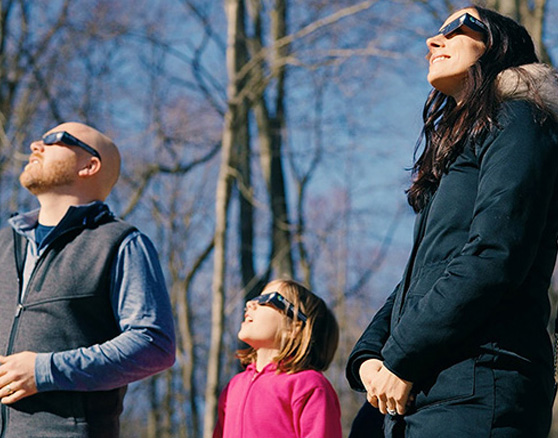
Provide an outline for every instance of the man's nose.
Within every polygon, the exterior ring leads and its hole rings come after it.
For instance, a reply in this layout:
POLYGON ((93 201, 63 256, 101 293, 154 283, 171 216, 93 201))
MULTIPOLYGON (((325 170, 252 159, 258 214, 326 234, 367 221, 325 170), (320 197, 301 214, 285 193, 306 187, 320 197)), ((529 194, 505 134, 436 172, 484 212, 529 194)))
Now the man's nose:
POLYGON ((36 152, 37 151, 42 152, 44 149, 44 143, 41 141, 43 140, 36 140, 31 143, 30 148, 32 152, 36 152))

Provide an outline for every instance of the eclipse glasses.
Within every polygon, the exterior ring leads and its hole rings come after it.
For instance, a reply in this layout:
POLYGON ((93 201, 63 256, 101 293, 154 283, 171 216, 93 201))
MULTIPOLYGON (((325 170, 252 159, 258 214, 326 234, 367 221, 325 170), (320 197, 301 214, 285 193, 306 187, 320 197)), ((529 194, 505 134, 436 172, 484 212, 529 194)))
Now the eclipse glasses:
POLYGON ((474 17, 468 13, 465 13, 449 23, 445 26, 440 29, 438 33, 444 35, 442 36, 447 36, 456 31, 463 26, 465 26, 474 31, 485 34, 488 34, 488 28, 486 24, 479 20, 474 17))
MULTIPOLYGON (((277 292, 271 292, 273 293, 259 295, 252 299, 248 301, 261 305, 270 305, 274 307, 279 310, 286 312, 287 316, 294 320, 295 310, 295 306, 279 293, 277 292)), ((302 311, 298 310, 297 315, 298 320, 305 322, 307 321, 307 317, 302 311)))
POLYGON ((65 131, 60 131, 47 134, 42 137, 42 142, 46 145, 62 144, 66 146, 74 146, 79 147, 94 156, 101 160, 99 152, 92 147, 65 131))

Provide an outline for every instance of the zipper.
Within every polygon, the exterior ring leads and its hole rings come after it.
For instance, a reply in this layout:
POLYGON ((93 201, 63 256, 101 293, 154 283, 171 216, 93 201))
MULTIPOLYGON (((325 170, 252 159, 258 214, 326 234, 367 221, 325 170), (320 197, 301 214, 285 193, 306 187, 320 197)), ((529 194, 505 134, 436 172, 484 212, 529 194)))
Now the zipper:
POLYGON ((19 319, 21 314, 24 309, 25 311, 25 307, 22 303, 18 303, 14 317, 14 319, 11 330, 7 348, 7 355, 11 354, 15 337, 15 334, 17 330, 19 323, 19 319))
POLYGON ((11 328, 5 353, 6 356, 11 354, 15 338, 15 336, 18 326, 21 313, 25 310, 25 306, 24 306, 19 299, 15 310, 14 317, 11 328))
MULTIPOLYGON (((32 290, 32 286, 34 282, 37 273, 44 262, 47 256, 55 246, 55 245, 61 238, 74 231, 81 228, 81 227, 74 226, 64 231, 54 238, 54 240, 50 242, 43 252, 37 259, 32 271, 29 277, 26 287, 26 291, 23 302, 27 300, 28 295, 27 291, 32 290)), ((19 296, 21 297, 22 293, 23 279, 22 275, 23 269, 23 264, 20 271, 22 272, 18 272, 19 279, 18 279, 20 287, 19 296)), ((24 304, 20 298, 18 307, 22 306, 25 308, 24 304)))
MULTIPOLYGON (((19 323, 19 320, 22 313, 26 308, 25 304, 21 301, 22 287, 23 282, 21 279, 19 282, 20 287, 19 294, 20 299, 19 299, 17 304, 11 329, 6 350, 6 355, 11 355, 19 323)), ((41 258, 39 258, 29 280, 27 289, 29 290, 29 286, 31 285, 34 274, 41 263, 40 264, 41 258)), ((27 298, 27 293, 24 297, 27 298)))
POLYGON ((17 306, 15 315, 16 319, 17 317, 18 319, 21 314, 21 312, 26 308, 20 302, 17 306))
POLYGON ((31 291, 37 273, 45 261, 46 257, 63 237, 73 232, 82 228, 81 226, 72 226, 64 231, 54 238, 38 258, 32 271, 26 286, 26 292, 23 300, 21 300, 23 284, 23 270, 25 257, 22 258, 20 252, 21 248, 21 238, 14 229, 14 246, 19 288, 18 295, 19 297, 14 320, 10 334, 5 355, 11 354, 19 320, 20 315, 26 308, 52 301, 62 300, 64 298, 55 298, 34 303, 26 306, 25 303, 28 297, 28 291, 31 291))
POLYGON ((4 437, 5 433, 5 430, 8 418, 8 410, 6 405, 2 404, 1 409, 1 428, 0 437, 4 437))
MULTIPOLYGON (((25 311, 25 306, 20 303, 18 303, 14 317, 14 320, 11 328, 9 340, 7 350, 7 354, 10 354, 12 349, 15 336, 19 323, 19 319, 21 314, 24 309, 25 311)), ((4 437, 5 430, 8 420, 7 416, 9 412, 6 405, 1 405, 2 419, 2 431, 0 437, 4 437)))
MULTIPOLYGON (((27 246, 23 247, 22 245, 23 241, 21 236, 13 229, 14 253, 15 263, 17 275, 18 291, 18 301, 11 328, 7 346, 4 355, 9 355, 12 349, 16 331, 19 322, 19 318, 24 308, 23 304, 21 302, 23 268, 25 257, 22 250, 27 250, 27 246)), ((1 415, 1 421, 0 438, 4 438, 8 420, 9 411, 6 405, 2 404, 0 409, 1 415)))
MULTIPOLYGON (((11 354, 15 340, 21 315, 23 311, 27 308, 22 301, 23 273, 24 262, 26 257, 22 252, 23 249, 21 236, 14 230, 14 251, 17 274, 18 290, 18 301, 15 312, 5 353, 6 356, 11 354)), ((32 285, 36 273, 44 262, 46 256, 57 241, 64 236, 80 227, 74 226, 60 233, 45 249, 44 252, 39 256, 27 283, 27 291, 31 290, 30 286, 32 285)), ((9 411, 6 405, 2 404, 0 408, 1 416, 1 421, 0 438, 4 438, 7 426, 9 411)), ((32 305, 41 304, 52 300, 46 300, 42 302, 35 303, 32 305)), ((26 293, 23 302, 27 298, 28 294, 26 293)), ((27 251, 26 245, 24 250, 27 251)))

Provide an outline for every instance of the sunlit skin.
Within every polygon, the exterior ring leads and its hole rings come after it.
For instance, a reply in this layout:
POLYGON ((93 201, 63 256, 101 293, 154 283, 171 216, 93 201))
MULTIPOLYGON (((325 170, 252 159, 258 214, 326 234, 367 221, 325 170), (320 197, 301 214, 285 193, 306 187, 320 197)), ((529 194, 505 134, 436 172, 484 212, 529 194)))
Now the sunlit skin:
MULTIPOLYGON (((240 330, 238 334, 238 338, 249 345, 256 350, 257 355, 256 364, 256 368, 259 372, 267 365, 279 354, 280 350, 282 337, 284 336, 287 316, 272 306, 268 305, 262 305, 249 301, 246 306, 244 318, 240 330)), ((262 293, 262 295, 272 293, 276 289, 267 287, 262 293)))
MULTIPOLYGON (((78 147, 61 145, 46 145, 40 140, 32 142, 29 162, 24 168, 20 177, 21 184, 37 197, 40 204, 39 223, 49 226, 57 225, 71 205, 86 204, 95 201, 103 201, 118 178, 120 167, 120 155, 114 143, 102 133, 88 126, 78 123, 70 122, 58 126, 46 132, 66 131, 88 144, 100 153, 102 161, 78 147)), ((0 356, 0 403, 10 404, 37 393, 35 377, 35 361, 37 356, 35 352, 26 351, 7 356, 0 356)))
POLYGON ((377 359, 371 359, 363 362, 359 370, 360 378, 367 392, 367 399, 370 404, 380 410, 383 414, 387 414, 388 410, 397 412, 397 414, 402 415, 406 412, 410 394, 412 387, 412 382, 405 381, 394 374, 382 364, 384 363, 377 359))
POLYGON ((73 122, 69 122, 57 126, 44 134, 61 131, 66 131, 88 144, 98 151, 102 157, 102 161, 80 148, 72 146, 58 145, 46 145, 40 140, 32 142, 30 147, 31 151, 29 162, 25 167, 20 177, 21 184, 36 196, 41 206, 39 217, 39 222, 44 225, 56 225, 64 215, 70 205, 81 205, 96 201, 101 201, 105 200, 119 176, 120 166, 120 156, 118 150, 112 141, 102 133, 86 125, 73 122))
MULTIPOLYGON (((426 57, 429 62, 429 70, 427 78, 431 85, 444 94, 451 96, 458 102, 462 100, 464 88, 464 82, 467 76, 467 71, 482 55, 486 49, 482 34, 463 26, 456 31, 446 36, 439 34, 427 39, 426 43, 429 51, 426 57)), ((472 8, 465 8, 451 15, 444 23, 442 27, 459 17, 466 12, 475 17, 480 19, 477 11, 472 8)))
POLYGON ((38 196, 52 191, 62 193, 68 189, 78 177, 77 175, 78 157, 87 152, 58 145, 44 146, 41 140, 32 142, 29 163, 25 166, 23 171, 20 176, 20 183, 34 195, 38 196))
POLYGON ((3 404, 11 404, 23 398, 37 393, 34 365, 35 365, 36 353, 27 351, 7 356, 0 356, 0 402, 3 404))

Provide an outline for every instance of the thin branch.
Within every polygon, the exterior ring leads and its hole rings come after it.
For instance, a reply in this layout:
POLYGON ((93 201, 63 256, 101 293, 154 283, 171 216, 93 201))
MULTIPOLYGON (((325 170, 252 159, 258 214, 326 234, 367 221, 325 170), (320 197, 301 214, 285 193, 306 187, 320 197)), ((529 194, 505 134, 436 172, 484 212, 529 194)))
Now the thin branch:
POLYGON ((161 173, 172 174, 186 174, 199 165, 203 164, 212 159, 220 149, 221 144, 217 143, 206 155, 185 165, 178 165, 173 167, 165 166, 161 164, 154 164, 146 167, 141 174, 139 178, 140 182, 135 192, 131 197, 127 207, 123 211, 120 216, 124 218, 130 214, 136 208, 144 193, 149 183, 154 176, 161 173))
POLYGON ((370 279, 374 273, 376 273, 386 257, 388 250, 391 245, 394 235, 403 214, 406 209, 406 204, 401 203, 398 208, 395 215, 393 217, 389 227, 384 237, 380 247, 373 258, 368 268, 351 288, 346 291, 345 298, 349 297, 358 293, 366 284, 370 279))
POLYGON ((286 36, 275 41, 273 44, 257 53, 250 61, 244 65, 237 75, 237 80, 243 79, 254 68, 270 54, 276 52, 280 49, 289 45, 296 40, 301 39, 313 33, 322 28, 333 24, 347 17, 363 11, 373 6, 379 0, 368 0, 340 10, 324 18, 317 20, 294 33, 286 36))

